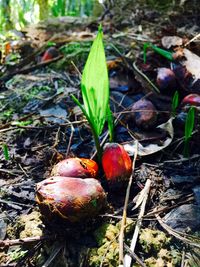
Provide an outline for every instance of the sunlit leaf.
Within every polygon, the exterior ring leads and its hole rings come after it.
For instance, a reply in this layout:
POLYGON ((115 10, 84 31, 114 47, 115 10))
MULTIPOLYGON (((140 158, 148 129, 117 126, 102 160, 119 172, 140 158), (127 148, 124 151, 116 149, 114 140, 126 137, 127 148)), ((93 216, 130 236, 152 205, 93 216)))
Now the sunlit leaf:
POLYGON ((108 74, 105 55, 103 43, 103 33, 100 25, 97 36, 94 41, 92 46, 85 66, 83 72, 81 83, 81 89, 83 94, 83 98, 85 109, 88 115, 89 116, 93 115, 94 121, 94 126, 96 130, 98 135, 100 135, 103 129, 105 121, 107 117, 107 113, 109 97, 109 83, 108 74))
POLYGON ((195 109, 194 107, 190 107, 190 108, 187 115, 185 124, 185 128, 184 145, 184 151, 183 153, 185 157, 188 157, 189 155, 189 142, 192 135, 193 129, 194 129, 195 115, 195 109))
POLYGON ((190 138, 191 137, 194 126, 195 115, 195 111, 194 107, 190 107, 190 108, 187 115, 185 125, 185 138, 186 140, 190 138))
POLYGON ((5 160, 9 160, 10 158, 7 144, 3 144, 2 147, 3 152, 5 160))
POLYGON ((172 101, 172 113, 174 116, 179 103, 179 94, 177 90, 174 94, 172 101))

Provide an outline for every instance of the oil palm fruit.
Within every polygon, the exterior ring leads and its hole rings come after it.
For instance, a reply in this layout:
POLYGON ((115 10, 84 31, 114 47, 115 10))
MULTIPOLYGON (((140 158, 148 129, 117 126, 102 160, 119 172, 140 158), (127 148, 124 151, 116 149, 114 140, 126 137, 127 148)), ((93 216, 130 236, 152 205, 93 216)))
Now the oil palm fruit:
POLYGON ((82 178, 67 177, 55 176, 44 180, 40 182, 36 185, 36 200, 43 215, 46 220, 50 221, 54 221, 62 219, 69 223, 78 223, 84 220, 88 220, 98 215, 103 208, 105 207, 106 203, 106 194, 100 183, 96 179, 92 178, 80 179, 82 178))
POLYGON ((102 166, 107 180, 109 184, 114 184, 121 181, 127 181, 129 178, 131 174, 132 170, 132 164, 131 159, 128 154, 123 147, 123 146, 117 143, 108 143, 104 148, 102 159, 102 166))
POLYGON ((51 174, 51 176, 62 176, 67 177, 86 178, 90 177, 92 178, 96 178, 97 176, 98 170, 98 166, 96 162, 90 159, 80 158, 74 157, 76 158, 71 158, 65 159, 56 164, 53 168, 51 174))
POLYGON ((147 129, 152 128, 155 124, 157 120, 157 114, 156 109, 152 102, 146 99, 141 99, 133 104, 131 110, 131 116, 135 122, 135 123, 138 128, 147 129))
POLYGON ((59 56, 59 52, 55 47, 51 47, 47 49, 44 53, 41 59, 41 62, 45 62, 49 60, 53 60, 51 59, 55 58, 59 56))
POLYGON ((200 106, 200 95, 198 94, 190 94, 186 96, 183 98, 181 105, 182 104, 183 106, 187 105, 192 106, 192 105, 195 106, 200 106))
POLYGON ((167 94, 168 92, 170 95, 170 91, 173 92, 175 88, 176 84, 176 77, 174 73, 171 69, 163 67, 162 68, 158 68, 156 81, 161 91, 162 92, 167 94), (165 90, 168 89, 170 90, 165 90))

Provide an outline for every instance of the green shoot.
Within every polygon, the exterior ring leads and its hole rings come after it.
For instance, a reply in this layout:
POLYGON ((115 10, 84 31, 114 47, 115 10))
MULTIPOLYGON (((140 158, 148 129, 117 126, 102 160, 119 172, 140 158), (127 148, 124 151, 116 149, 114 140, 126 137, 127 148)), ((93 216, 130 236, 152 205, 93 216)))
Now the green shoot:
POLYGON ((107 117, 108 127, 110 135, 110 142, 112 142, 114 137, 113 135, 114 131, 114 126, 113 115, 110 109, 110 106, 108 106, 107 117))
POLYGON ((103 35, 102 28, 103 27, 99 26, 98 33, 93 43, 86 63, 83 72, 81 83, 81 90, 84 104, 84 108, 75 96, 71 96, 75 102, 81 109, 84 114, 90 125, 95 142, 97 150, 98 158, 100 162, 102 152, 99 140, 99 135, 102 133, 105 122, 108 121, 108 126, 111 140, 113 136, 113 122, 111 113, 109 105, 109 83, 107 67, 105 53, 103 43, 103 35))
POLYGON ((174 94, 174 95, 172 99, 172 116, 174 117, 176 113, 176 109, 177 109, 179 102, 179 94, 177 90, 174 94))
POLYGON ((154 45, 151 43, 145 43, 143 46, 143 60, 145 64, 146 62, 146 57, 147 49, 150 48, 155 52, 159 54, 164 57, 170 61, 173 61, 174 60, 173 55, 173 53, 166 50, 160 48, 155 45, 154 45))
POLYGON ((3 143, 5 144, 2 144, 2 148, 5 160, 9 160, 10 158, 7 144, 3 143))
POLYGON ((189 155, 189 142, 192 135, 193 129, 194 129, 195 113, 195 109, 194 107, 190 107, 189 111, 188 111, 185 124, 185 128, 184 143, 184 149, 183 153, 185 157, 188 157, 189 155))

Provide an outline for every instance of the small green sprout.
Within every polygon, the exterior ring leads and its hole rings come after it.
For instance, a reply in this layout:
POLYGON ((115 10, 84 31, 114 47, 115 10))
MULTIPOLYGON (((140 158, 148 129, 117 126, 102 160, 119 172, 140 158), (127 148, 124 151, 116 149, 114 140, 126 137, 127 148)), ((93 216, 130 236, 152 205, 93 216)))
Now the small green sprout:
POLYGON ((189 155, 189 142, 191 138, 194 127, 195 117, 195 109, 192 105, 189 110, 187 114, 185 125, 184 138, 184 148, 183 155, 186 157, 190 156, 189 155))
POLYGON ((143 60, 145 64, 146 62, 146 57, 147 49, 150 48, 155 52, 159 54, 164 57, 170 61, 173 61, 174 60, 173 55, 173 53, 166 50, 160 48, 155 45, 151 44, 153 43, 148 43, 148 42, 144 44, 143 47, 143 60))
POLYGON ((172 99, 172 116, 174 117, 176 113, 176 110, 179 104, 179 94, 177 90, 174 94, 173 98, 172 99))
POLYGON ((81 109, 85 116, 88 121, 91 128, 97 150, 98 159, 101 160, 102 149, 100 144, 99 137, 103 130, 105 122, 108 121, 108 127, 110 135, 110 140, 112 140, 113 134, 113 121, 112 114, 110 110, 109 101, 109 82, 108 73, 105 54, 103 42, 103 35, 102 28, 103 27, 99 26, 98 33, 93 43, 86 63, 83 72, 81 83, 81 90, 84 104, 84 108, 76 97, 72 95, 72 97, 75 102, 81 109))
POLYGON ((2 144, 2 149, 4 156, 5 160, 9 160, 10 159, 9 152, 7 144, 3 143, 5 144, 2 144))

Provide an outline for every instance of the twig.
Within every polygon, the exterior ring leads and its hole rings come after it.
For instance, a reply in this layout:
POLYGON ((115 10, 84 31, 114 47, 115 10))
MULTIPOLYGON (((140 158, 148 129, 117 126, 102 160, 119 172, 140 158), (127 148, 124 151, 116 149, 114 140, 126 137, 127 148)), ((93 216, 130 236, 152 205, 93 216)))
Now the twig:
POLYGON ((70 127, 71 125, 71 131, 69 140, 66 152, 66 159, 68 155, 70 150, 71 145, 74 132, 75 131, 73 126, 71 123, 70 127))
POLYGON ((141 76, 142 76, 143 80, 144 78, 146 82, 148 82, 152 89, 154 93, 158 93, 156 94, 160 93, 160 90, 156 87, 158 86, 155 86, 153 82, 140 70, 139 69, 136 64, 136 62, 134 62, 133 65, 134 70, 141 76))
POLYGON ((183 242, 188 244, 194 247, 199 248, 200 248, 199 240, 198 243, 195 243, 191 240, 183 236, 181 236, 181 234, 184 235, 184 233, 179 232, 173 229, 165 223, 163 221, 161 217, 157 214, 155 214, 156 219, 157 219, 160 224, 167 232, 183 242))
POLYGON ((30 177, 29 176, 22 166, 21 165, 20 163, 18 164, 20 168, 25 175, 26 177, 30 177))
POLYGON ((14 71, 1 77, 0 78, 0 85, 1 83, 1 82, 5 82, 12 78, 14 75, 21 74, 26 74, 37 69, 41 68, 50 64, 59 60, 64 57, 61 55, 57 57, 47 61, 39 63, 30 67, 27 67, 27 68, 14 71))
POLYGON ((21 203, 12 201, 8 201, 6 200, 0 199, 0 203, 7 204, 7 205, 16 206, 14 205, 25 207, 31 208, 34 206, 30 205, 21 203))
MULTIPOLYGON (((109 131, 107 131, 105 135, 100 144, 100 145, 102 148, 105 143, 109 135, 109 131)), ((122 114, 122 112, 120 112, 117 116, 115 120, 114 121, 114 127, 116 125, 119 119, 122 114)), ((97 153, 97 150, 95 150, 95 151, 91 157, 92 160, 96 155, 97 153)))
POLYGON ((123 251, 124 239, 124 231, 126 223, 127 212, 127 208, 130 194, 131 184, 132 186, 133 175, 135 168, 135 164, 137 156, 137 140, 136 142, 136 148, 132 165, 132 173, 130 177, 126 192, 125 200, 124 205, 123 214, 121 222, 121 225, 119 237, 119 266, 123 266, 123 259, 124 255, 123 251))
POLYGON ((0 173, 3 172, 1 173, 6 173, 10 175, 17 176, 22 173, 20 172, 22 171, 16 170, 14 171, 16 172, 10 171, 12 170, 0 169, 0 173))
POLYGON ((185 255, 186 257, 185 248, 182 253, 181 266, 182 267, 184 267, 185 263, 185 255))
POLYGON ((78 74, 80 80, 82 77, 82 75, 78 68, 72 60, 71 63, 78 74))
POLYGON ((41 242, 43 241, 39 241, 36 245, 35 243, 35 246, 31 247, 26 253, 17 263, 15 266, 16 267, 23 267, 25 266, 25 262, 30 260, 41 247, 43 243, 41 242))
POLYGON ((50 256, 47 260, 42 266, 43 267, 48 267, 52 262, 58 254, 63 247, 64 247, 63 244, 59 244, 61 245, 55 247, 55 248, 52 252, 50 256))
POLYGON ((58 127, 58 129, 56 133, 55 140, 53 145, 52 148, 54 148, 58 145, 59 141, 59 136, 61 127, 58 127))
POLYGON ((8 240, 9 239, 4 240, 0 240, 0 247, 14 246, 18 245, 22 245, 26 243, 31 243, 40 241, 45 240, 51 240, 56 238, 56 236, 49 236, 45 235, 47 236, 40 236, 30 237, 22 239, 18 239, 8 240))
POLYGON ((0 267, 16 267, 16 263, 10 263, 8 264, 0 264, 0 267))
MULTIPOLYGON (((144 194, 143 200, 141 206, 140 213, 139 211, 138 219, 136 224, 135 229, 131 243, 130 249, 133 253, 135 248, 137 240, 141 225, 141 221, 145 211, 146 202, 147 202, 149 191, 150 191, 151 181, 150 179, 147 179, 145 186, 143 190, 144 194)), ((124 260, 124 266, 126 267, 130 267, 131 265, 131 258, 130 256, 126 254, 124 260)))
POLYGON ((194 41, 200 37, 200 33, 195 36, 184 45, 184 47, 188 46, 190 43, 194 41))
POLYGON ((139 266, 146 267, 145 263, 143 263, 141 259, 132 251, 131 250, 125 243, 124 246, 130 256, 139 264, 141 265, 139 266))

